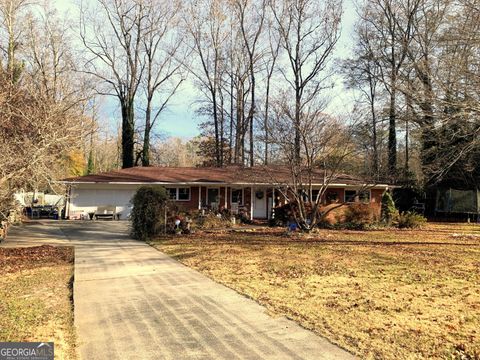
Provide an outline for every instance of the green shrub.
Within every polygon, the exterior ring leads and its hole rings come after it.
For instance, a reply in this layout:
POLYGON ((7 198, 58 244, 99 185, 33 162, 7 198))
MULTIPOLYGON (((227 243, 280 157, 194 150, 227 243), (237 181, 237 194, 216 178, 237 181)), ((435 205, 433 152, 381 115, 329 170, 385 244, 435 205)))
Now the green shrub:
POLYGON ((132 227, 131 232, 132 237, 141 240, 147 240, 158 234, 164 224, 165 208, 167 201, 167 196, 165 188, 158 186, 141 186, 136 192, 131 201, 133 205, 131 216, 132 227))
POLYGON ((428 220, 423 216, 414 212, 405 212, 400 214, 399 214, 396 219, 397 225, 399 228, 419 228, 423 226, 426 222, 428 220))
POLYGON ((383 194, 381 204, 381 220, 386 223, 389 224, 393 221, 396 216, 398 216, 398 212, 395 206, 395 204, 391 194, 388 190, 383 194))
POLYGON ((372 208, 369 204, 356 203, 354 204, 350 204, 346 209, 344 215, 344 220, 343 227, 357 229, 363 229, 369 226, 374 220, 374 216, 372 208))

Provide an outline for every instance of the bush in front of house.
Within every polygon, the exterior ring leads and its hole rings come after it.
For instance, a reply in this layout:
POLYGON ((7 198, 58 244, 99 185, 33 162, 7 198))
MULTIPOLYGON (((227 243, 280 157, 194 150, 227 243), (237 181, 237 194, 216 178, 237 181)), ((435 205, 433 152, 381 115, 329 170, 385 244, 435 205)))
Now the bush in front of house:
POLYGON ((388 225, 390 225, 394 219, 398 216, 398 210, 396 209, 394 201, 390 192, 386 191, 383 195, 382 197, 381 204, 381 218, 382 222, 388 225))
POLYGON ((131 220, 132 224, 131 229, 131 234, 133 238, 141 240, 147 240, 158 234, 162 230, 165 214, 165 208, 167 201, 167 196, 165 188, 158 186, 141 186, 136 192, 131 201, 133 205, 133 208, 131 214, 131 220))
POLYGON ((414 212, 407 211, 397 215, 396 219, 397 227, 400 228, 420 228, 424 226, 427 221, 427 219, 423 216, 414 212))
POLYGON ((289 221, 294 217, 294 211, 296 211, 296 208, 291 203, 287 203, 287 204, 281 206, 275 207, 274 212, 274 218, 270 219, 269 221, 269 225, 272 226, 286 226, 289 221))
POLYGON ((367 228, 374 223, 375 219, 372 207, 368 204, 360 203, 352 203, 354 204, 349 204, 344 213, 343 218, 343 224, 339 225, 344 228, 357 229, 361 230, 367 228))

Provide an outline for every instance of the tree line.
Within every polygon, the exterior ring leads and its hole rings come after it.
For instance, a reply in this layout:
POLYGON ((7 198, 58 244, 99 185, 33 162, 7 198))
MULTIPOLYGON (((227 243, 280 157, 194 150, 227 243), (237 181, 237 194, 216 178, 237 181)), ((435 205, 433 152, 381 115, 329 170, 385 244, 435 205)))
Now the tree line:
POLYGON ((480 12, 480 3, 475 0, 366 0, 359 8, 359 19, 355 27, 356 39, 353 57, 343 63, 348 85, 359 92, 358 110, 364 119, 358 138, 365 149, 365 169, 376 177, 386 177, 394 181, 403 180, 419 180, 427 185, 443 184, 476 188, 480 177, 479 157, 480 123, 478 108, 480 71, 478 67, 480 12))
POLYGON ((351 55, 347 59, 337 50, 344 20, 341 0, 199 0, 177 1, 131 0, 93 0, 79 3, 74 16, 60 16, 53 8, 24 0, 1 0, 2 92, 2 189, 14 189, 27 179, 47 182, 72 168, 87 172, 107 170, 111 168, 170 163, 164 159, 179 143, 158 140, 158 124, 178 90, 187 82, 195 86, 198 96, 194 99, 197 115, 204 120, 200 128, 201 136, 188 144, 189 154, 196 148, 197 156, 187 156, 198 165, 223 166, 234 164, 245 166, 287 164, 293 169, 304 166, 347 171, 382 181, 436 184, 443 182, 475 186, 479 178, 479 66, 479 0, 364 0, 356 4, 357 19, 351 39, 351 55), (108 138, 97 130, 107 127, 98 119, 104 95, 116 99, 119 121, 118 132, 108 138), (331 112, 333 86, 341 82, 354 101, 353 110, 345 103, 340 115, 331 112))
POLYGON ((89 100, 93 96, 92 85, 88 78, 80 75, 66 22, 55 10, 47 5, 35 4, 26 0, 2 0, 0 4, 1 25, 0 30, 0 138, 0 220, 6 218, 13 205, 13 194, 19 189, 59 189, 54 181, 60 177, 69 175, 67 169, 75 169, 78 158, 84 157, 84 141, 95 128, 89 115, 89 100))
POLYGON ((144 1, 97 0, 100 8, 89 22, 85 15, 82 39, 92 56, 87 63, 92 67, 89 71, 104 81, 120 102, 122 111, 122 150, 124 167, 150 164, 151 129, 182 81, 189 78, 195 85, 200 95, 197 101, 197 114, 205 120, 200 127, 204 141, 198 145, 207 165, 220 166, 235 164, 246 166, 294 161, 301 164, 322 145, 306 138, 316 132, 323 140, 327 134, 318 134, 325 124, 349 135, 348 141, 353 147, 349 159, 357 165, 352 171, 380 180, 397 181, 417 181, 434 184, 448 179, 470 185, 478 180, 478 95, 479 5, 477 0, 365 0, 357 4, 357 18, 351 43, 352 56, 338 60, 335 50, 341 33, 342 17, 342 1, 286 0, 193 0, 165 5, 144 1), (348 91, 355 96, 355 108, 341 117, 328 115, 329 91, 342 78, 348 91), (135 103, 141 104, 141 112, 144 117, 141 135, 135 134, 135 103), (95 20, 103 25, 95 28, 95 20))

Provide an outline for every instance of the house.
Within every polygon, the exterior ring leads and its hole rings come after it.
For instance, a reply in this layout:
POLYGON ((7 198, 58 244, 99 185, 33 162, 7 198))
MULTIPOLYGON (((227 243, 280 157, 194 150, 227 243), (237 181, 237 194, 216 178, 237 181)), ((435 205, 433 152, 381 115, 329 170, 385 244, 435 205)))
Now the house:
MULTIPOLYGON (((150 167, 136 167, 97 174, 68 178, 63 181, 67 186, 66 218, 79 219, 106 207, 114 208, 119 219, 128 219, 132 206, 130 201, 139 186, 156 184, 166 187, 171 199, 180 208, 187 210, 218 209, 228 209, 235 213, 243 209, 251 219, 269 219, 272 213, 272 208, 286 203, 279 190, 290 183, 291 175, 287 167, 280 166, 258 167, 249 168, 237 166, 231 166, 222 168, 150 167)), ((330 181, 322 203, 363 201, 380 205, 383 192, 388 188, 388 184, 373 184, 366 186, 365 182, 348 175, 339 175, 330 181)), ((323 184, 325 173, 319 170, 312 175, 313 196, 323 184)))

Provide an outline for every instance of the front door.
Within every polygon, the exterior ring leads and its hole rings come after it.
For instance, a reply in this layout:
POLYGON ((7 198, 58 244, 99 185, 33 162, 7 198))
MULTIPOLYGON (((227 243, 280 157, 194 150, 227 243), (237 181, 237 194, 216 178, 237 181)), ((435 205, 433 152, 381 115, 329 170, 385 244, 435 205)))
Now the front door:
POLYGON ((254 190, 253 215, 254 218, 262 219, 266 219, 267 217, 267 208, 266 189, 262 189, 258 188, 254 190))
POLYGON ((219 193, 219 188, 208 188, 207 193, 207 202, 209 206, 210 206, 212 210, 218 210, 220 198, 219 193))

